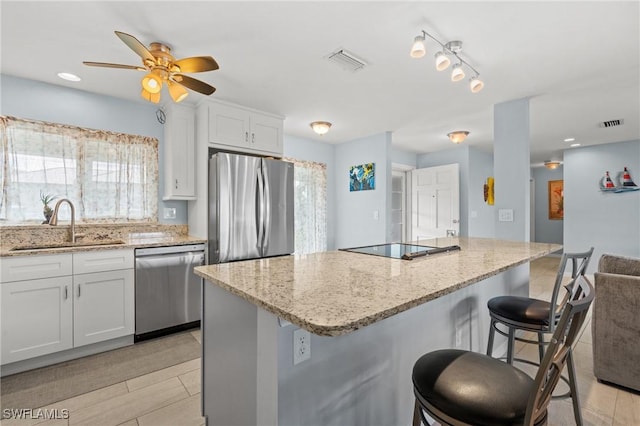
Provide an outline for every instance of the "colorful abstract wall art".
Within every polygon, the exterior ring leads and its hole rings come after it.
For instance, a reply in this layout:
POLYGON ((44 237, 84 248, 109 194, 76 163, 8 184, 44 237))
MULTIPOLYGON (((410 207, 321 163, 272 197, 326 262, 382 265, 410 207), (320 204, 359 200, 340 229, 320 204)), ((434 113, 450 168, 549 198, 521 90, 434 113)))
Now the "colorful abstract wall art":
POLYGON ((375 163, 367 163, 360 165, 350 167, 349 174, 349 180, 350 182, 349 187, 351 192, 355 191, 370 190, 375 189, 375 163))

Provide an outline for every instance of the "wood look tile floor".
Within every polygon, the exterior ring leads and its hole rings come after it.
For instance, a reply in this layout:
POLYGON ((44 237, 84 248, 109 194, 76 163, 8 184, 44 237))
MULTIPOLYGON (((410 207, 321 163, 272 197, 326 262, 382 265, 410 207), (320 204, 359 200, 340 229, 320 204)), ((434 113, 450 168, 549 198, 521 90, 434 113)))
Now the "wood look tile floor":
MULTIPOLYGON (((204 424, 204 418, 200 416, 200 360, 196 359, 116 384, 44 407, 48 409, 56 408, 69 410, 69 419, 46 421, 5 420, 1 422, 2 426, 20 425, 65 426, 83 425, 100 426, 199 426, 204 424)), ((640 425, 640 395, 598 383, 592 373, 591 339, 590 322, 586 322, 575 353, 575 358, 584 424, 589 425, 625 426, 640 425)), ((531 263, 530 296, 547 299, 559 264, 559 257, 545 257, 531 263)), ((570 400, 553 400, 549 409, 549 425, 565 426, 575 424, 570 400)), ((537 349, 531 345, 518 344, 518 358, 537 359, 537 349)), ((190 332, 200 342, 200 331, 190 332)))

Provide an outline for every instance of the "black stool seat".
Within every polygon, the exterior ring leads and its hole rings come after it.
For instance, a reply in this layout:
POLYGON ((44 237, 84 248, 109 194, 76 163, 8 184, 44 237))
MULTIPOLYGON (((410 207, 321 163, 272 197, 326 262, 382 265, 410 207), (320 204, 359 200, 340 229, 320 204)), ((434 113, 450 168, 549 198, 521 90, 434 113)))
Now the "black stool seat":
POLYGON ((515 425, 523 423, 530 394, 534 389, 534 380, 522 371, 498 360, 482 354, 453 349, 435 351, 422 356, 414 365, 413 376, 414 392, 420 403, 465 423, 477 425, 515 425))
MULTIPOLYGON (((526 297, 508 296, 500 296, 489 299, 488 308, 492 314, 499 316, 503 318, 517 322, 545 326, 549 326, 551 304, 546 301, 526 297)), ((560 316, 558 312, 556 319, 560 316)))

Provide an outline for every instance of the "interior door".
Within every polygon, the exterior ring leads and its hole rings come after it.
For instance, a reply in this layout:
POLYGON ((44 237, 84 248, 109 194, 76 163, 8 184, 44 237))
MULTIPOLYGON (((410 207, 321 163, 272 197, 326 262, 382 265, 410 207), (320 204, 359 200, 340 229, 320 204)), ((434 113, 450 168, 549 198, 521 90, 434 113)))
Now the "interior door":
POLYGON ((411 174, 412 190, 412 224, 411 239, 415 241, 425 239, 447 236, 448 231, 459 235, 459 168, 458 164, 440 166, 413 170, 411 174))

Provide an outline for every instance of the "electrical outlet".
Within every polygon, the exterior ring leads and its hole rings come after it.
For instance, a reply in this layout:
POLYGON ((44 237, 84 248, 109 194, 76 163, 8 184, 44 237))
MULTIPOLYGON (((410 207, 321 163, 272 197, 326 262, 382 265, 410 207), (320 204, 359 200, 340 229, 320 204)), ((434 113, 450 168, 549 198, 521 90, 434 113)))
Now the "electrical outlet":
POLYGON ((163 218, 166 219, 175 219, 176 217, 176 208, 166 208, 165 206, 164 211, 163 218))
POLYGON ((306 360, 310 358, 311 354, 310 334, 308 331, 301 329, 296 329, 293 334, 293 364, 295 365, 306 360))
POLYGON ((456 347, 461 347, 462 343, 462 329, 458 328, 456 331, 456 339, 455 337, 456 342, 455 343, 456 347))

